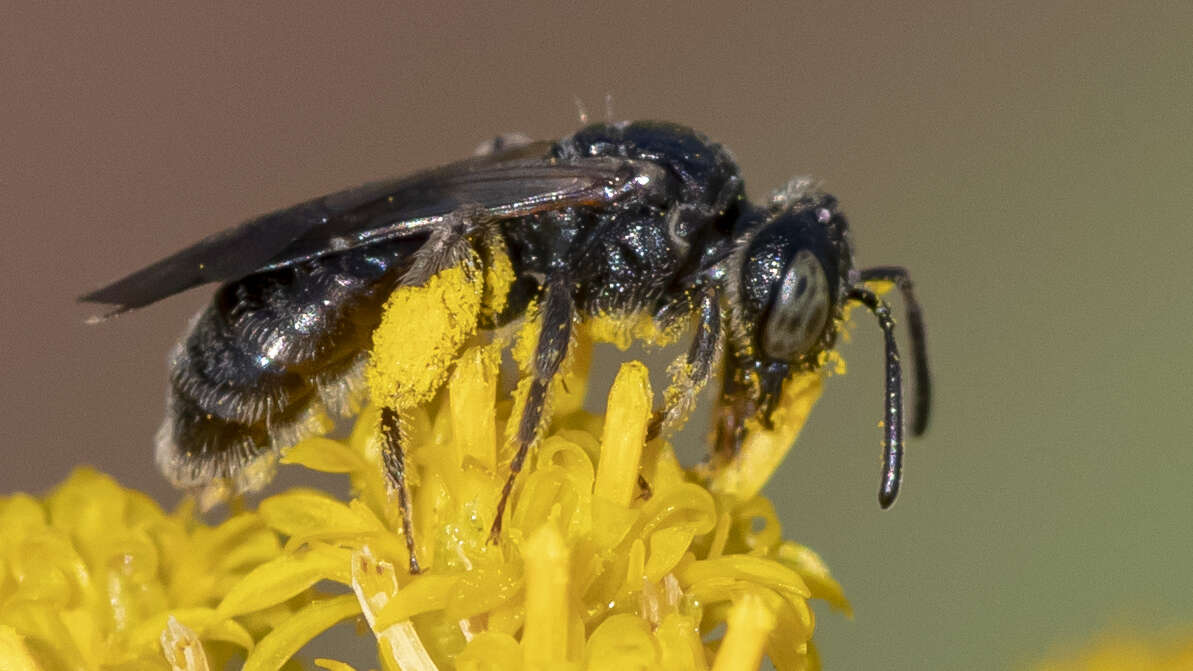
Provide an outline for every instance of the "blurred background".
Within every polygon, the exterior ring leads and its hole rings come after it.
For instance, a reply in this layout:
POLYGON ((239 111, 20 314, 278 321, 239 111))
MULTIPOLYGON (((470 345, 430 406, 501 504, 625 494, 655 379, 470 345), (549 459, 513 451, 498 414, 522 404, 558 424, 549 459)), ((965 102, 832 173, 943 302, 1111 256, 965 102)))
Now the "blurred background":
POLYGON ((850 373, 833 379, 795 449, 769 488, 789 536, 820 551, 854 603, 854 621, 821 609, 816 634, 827 669, 1013 669, 1110 628, 1165 629, 1193 621, 1193 448, 1193 308, 1188 287, 1193 235, 1193 3, 1038 3, 780 4, 693 10, 680 4, 603 2, 574 6, 539 1, 514 8, 423 3, 360 5, 325 11, 309 5, 168 7, 145 3, 48 8, 32 3, 8 4, 0 31, 0 357, 0 424, 6 434, 0 491, 46 490, 80 463, 92 464, 172 505, 178 498, 152 466, 151 442, 163 409, 166 352, 211 290, 199 290, 100 326, 83 325, 94 310, 74 297, 246 217, 342 187, 456 159, 499 132, 516 131, 553 139, 578 127, 576 97, 600 120, 610 93, 616 118, 663 118, 691 125, 733 149, 755 197, 798 175, 814 175, 839 197, 852 222, 859 264, 903 264, 912 271, 926 313, 937 400, 930 434, 910 447, 903 496, 890 512, 877 507, 882 344, 878 328, 861 312, 845 352, 850 373))

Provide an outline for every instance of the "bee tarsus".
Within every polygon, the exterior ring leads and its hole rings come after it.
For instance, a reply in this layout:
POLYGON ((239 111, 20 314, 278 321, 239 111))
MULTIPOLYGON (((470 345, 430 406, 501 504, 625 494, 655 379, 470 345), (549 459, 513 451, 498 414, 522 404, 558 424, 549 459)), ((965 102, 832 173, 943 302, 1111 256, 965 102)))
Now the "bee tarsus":
POLYGON ((396 495, 401 518, 402 528, 409 559, 409 572, 414 576, 422 571, 417 560, 412 523, 412 514, 406 480, 405 454, 402 445, 402 438, 398 411, 390 407, 382 407, 380 423, 382 436, 382 459, 388 488, 396 495))

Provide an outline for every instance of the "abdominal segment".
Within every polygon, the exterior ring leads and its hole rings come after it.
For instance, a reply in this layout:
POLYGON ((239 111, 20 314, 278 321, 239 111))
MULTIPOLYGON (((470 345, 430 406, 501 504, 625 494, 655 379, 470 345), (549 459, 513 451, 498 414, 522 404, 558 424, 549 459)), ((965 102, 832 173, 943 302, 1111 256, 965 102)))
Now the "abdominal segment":
POLYGON ((257 490, 269 481, 278 453, 308 436, 328 431, 332 418, 353 413, 365 399, 364 375, 373 331, 379 321, 383 303, 416 241, 397 241, 381 248, 374 247, 254 275, 219 288, 211 304, 196 317, 187 336, 172 350, 166 419, 157 436, 156 456, 159 467, 175 486, 199 490, 201 502, 210 505, 233 493, 257 490))

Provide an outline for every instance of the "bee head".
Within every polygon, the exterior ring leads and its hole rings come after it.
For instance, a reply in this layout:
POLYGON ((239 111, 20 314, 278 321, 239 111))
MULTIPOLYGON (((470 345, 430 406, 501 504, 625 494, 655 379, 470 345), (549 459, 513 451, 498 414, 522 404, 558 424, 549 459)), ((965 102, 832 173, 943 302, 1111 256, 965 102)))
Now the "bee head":
POLYGON ((844 303, 852 301, 864 305, 877 318, 885 340, 884 455, 880 503, 884 508, 892 504, 899 489, 904 431, 902 373, 890 307, 864 284, 868 281, 891 281, 903 295, 911 334, 916 386, 912 431, 915 436, 924 432, 928 419, 930 388, 922 315, 906 270, 892 265, 855 271, 846 218, 838 210, 836 199, 802 181, 795 181, 772 197, 769 207, 744 214, 742 222, 743 240, 729 285, 735 312, 731 313, 736 358, 731 362, 740 378, 728 388, 743 390, 749 407, 767 425, 791 370, 811 370, 821 363, 821 354, 834 345, 844 303))
POLYGON ((840 313, 852 266, 852 251, 848 241, 846 220, 838 210, 836 198, 807 187, 804 181, 775 195, 763 220, 743 249, 737 282, 741 325, 748 342, 739 343, 749 348, 763 364, 808 368, 815 365, 821 352, 833 345, 836 331, 834 323, 840 313))

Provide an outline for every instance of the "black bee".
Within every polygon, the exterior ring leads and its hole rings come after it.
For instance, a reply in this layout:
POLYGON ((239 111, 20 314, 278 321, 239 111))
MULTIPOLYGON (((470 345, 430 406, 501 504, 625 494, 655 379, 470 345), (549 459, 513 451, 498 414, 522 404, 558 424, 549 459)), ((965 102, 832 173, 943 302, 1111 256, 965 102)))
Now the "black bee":
MULTIPOLYGON (((246 221, 80 299, 117 306, 111 314, 139 308, 203 283, 221 282, 215 296, 171 354, 167 417, 157 436, 156 461, 172 484, 219 495, 263 487, 277 454, 324 427, 322 416, 350 414, 364 392, 363 375, 384 302, 396 288, 423 285, 444 268, 490 263, 494 246, 511 261, 515 278, 501 311, 477 326, 492 329, 522 317, 535 300, 541 324, 529 371, 531 381, 515 434, 517 446, 493 528, 495 538, 514 479, 544 426, 544 407, 579 320, 597 316, 629 320, 648 316, 663 331, 692 326, 694 335, 651 426, 652 435, 673 431, 724 359, 713 451, 721 459, 733 458, 749 417, 768 423, 784 382, 794 371, 814 369, 834 343, 845 303, 856 300, 875 314, 886 338, 884 453, 879 501, 891 506, 899 489, 904 432, 901 367, 890 309, 864 282, 890 280, 901 290, 907 308, 915 357, 917 400, 912 432, 919 435, 927 423, 929 390, 922 321, 907 272, 895 266, 856 270, 846 222, 836 200, 807 181, 794 181, 760 206, 747 201, 737 165, 727 150, 685 127, 664 122, 594 124, 556 142, 531 142, 512 136, 493 141, 482 155, 424 172, 339 192, 246 221)), ((402 511, 412 570, 416 571, 405 486, 400 409, 386 407, 382 414, 386 471, 402 511)))

